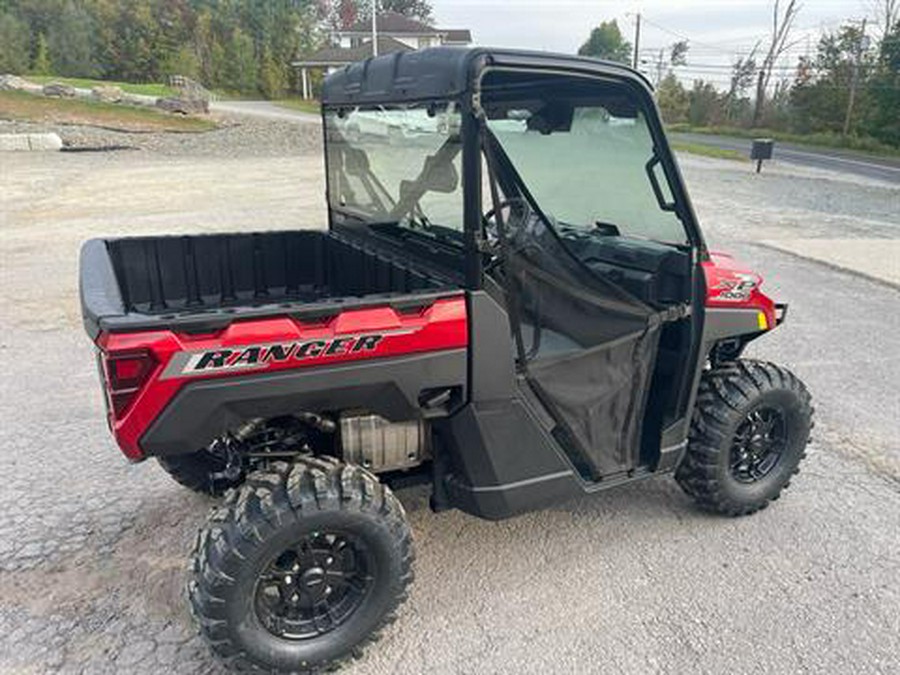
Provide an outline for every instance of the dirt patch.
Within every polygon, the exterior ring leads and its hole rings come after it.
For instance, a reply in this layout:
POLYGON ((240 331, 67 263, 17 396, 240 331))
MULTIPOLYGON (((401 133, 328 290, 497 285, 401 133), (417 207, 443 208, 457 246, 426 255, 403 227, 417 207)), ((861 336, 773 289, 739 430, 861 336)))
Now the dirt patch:
MULTIPOLYGON (((215 120, 216 128, 204 133, 137 132, 119 131, 93 126, 27 121, 0 120, 0 133, 32 133, 55 132, 62 138, 65 150, 139 150, 168 157, 295 157, 302 154, 315 153, 317 162, 321 153, 321 132, 318 124, 285 120, 262 120, 252 117, 215 114, 210 118, 215 120)), ((113 156, 125 154, 135 155, 135 152, 106 152, 93 154, 113 156)), ((85 153, 72 152, 69 157, 85 153)))
POLYGON ((209 131, 217 127, 212 120, 202 118, 167 114, 150 108, 106 103, 82 99, 55 99, 18 91, 0 92, 0 118, 56 124, 88 125, 103 128, 134 133, 159 132, 170 132, 191 133, 209 131))

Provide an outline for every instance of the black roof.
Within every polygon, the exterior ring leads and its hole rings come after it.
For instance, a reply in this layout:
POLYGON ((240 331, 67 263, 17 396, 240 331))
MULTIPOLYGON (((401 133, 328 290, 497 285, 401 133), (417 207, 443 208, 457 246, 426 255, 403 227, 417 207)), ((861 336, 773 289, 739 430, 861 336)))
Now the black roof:
POLYGON ((540 69, 561 69, 592 74, 613 75, 632 80, 649 89, 651 85, 643 75, 622 64, 585 57, 552 53, 478 47, 443 46, 427 49, 389 54, 353 63, 334 72, 325 80, 321 99, 324 105, 350 105, 370 103, 403 102, 455 98, 466 92, 472 80, 486 67, 528 67, 540 69))

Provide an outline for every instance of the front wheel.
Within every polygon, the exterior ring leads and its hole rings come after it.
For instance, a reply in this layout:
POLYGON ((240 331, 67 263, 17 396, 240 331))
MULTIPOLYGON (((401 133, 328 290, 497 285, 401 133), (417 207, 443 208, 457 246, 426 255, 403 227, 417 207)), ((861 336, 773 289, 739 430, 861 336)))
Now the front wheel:
POLYGON ((405 599, 412 576, 412 546, 403 508, 387 487, 363 469, 326 458, 302 458, 293 463, 279 462, 249 475, 244 485, 228 494, 223 505, 215 509, 197 539, 188 586, 191 609, 211 649, 231 667, 241 672, 308 672, 331 667, 373 640, 405 599))
POLYGON ((704 509, 733 516, 749 514, 765 507, 779 496, 799 468, 813 424, 811 398, 804 384, 789 371, 771 363, 749 360, 739 361, 704 373, 698 394, 686 455, 674 476, 680 485, 704 509))

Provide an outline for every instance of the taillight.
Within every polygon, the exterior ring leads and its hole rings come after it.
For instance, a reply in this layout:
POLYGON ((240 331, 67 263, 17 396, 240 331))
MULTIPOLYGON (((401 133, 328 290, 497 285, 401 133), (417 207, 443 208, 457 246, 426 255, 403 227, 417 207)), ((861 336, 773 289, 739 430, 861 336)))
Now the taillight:
POLYGON ((106 354, 104 358, 104 367, 111 410, 117 419, 124 414, 152 373, 156 365, 156 361, 151 352, 144 350, 106 354))

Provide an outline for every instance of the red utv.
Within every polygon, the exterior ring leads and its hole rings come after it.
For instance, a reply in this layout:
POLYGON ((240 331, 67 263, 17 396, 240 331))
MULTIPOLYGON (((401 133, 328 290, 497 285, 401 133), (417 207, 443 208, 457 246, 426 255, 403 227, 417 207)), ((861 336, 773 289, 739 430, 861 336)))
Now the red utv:
POLYGON ((333 73, 324 84, 323 103, 329 231, 287 231, 92 240, 82 247, 81 286, 85 326, 97 346, 112 433, 130 461, 154 457, 180 484, 224 498, 198 536, 189 583, 190 605, 213 651, 238 670, 292 671, 332 665, 373 639, 406 597, 413 561, 411 533, 391 487, 428 483, 434 511, 454 509, 492 520, 667 472, 704 508, 728 515, 751 514, 779 496, 803 458, 811 425, 810 395, 796 376, 774 364, 740 358, 745 345, 782 323, 786 311, 760 291, 760 276, 708 251, 645 78, 624 66, 582 58, 500 50, 440 48, 373 58, 333 73), (386 127, 373 132, 370 117, 386 127))

